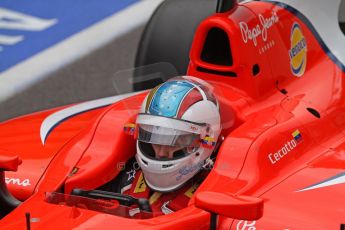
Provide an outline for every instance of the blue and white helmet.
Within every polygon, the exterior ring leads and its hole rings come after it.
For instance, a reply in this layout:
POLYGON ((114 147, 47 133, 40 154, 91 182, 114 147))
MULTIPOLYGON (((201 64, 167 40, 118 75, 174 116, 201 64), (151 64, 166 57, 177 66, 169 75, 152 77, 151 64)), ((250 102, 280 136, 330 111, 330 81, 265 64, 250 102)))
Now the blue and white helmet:
POLYGON ((137 144, 137 150, 136 159, 143 172, 145 180, 148 186, 155 191, 166 192, 173 191, 181 186, 195 175, 202 167, 206 159, 210 157, 215 148, 219 136, 221 131, 221 123, 218 102, 212 92, 212 88, 208 83, 196 78, 186 76, 174 78, 152 89, 143 102, 141 109, 136 122, 139 130, 137 144), (181 147, 174 154, 173 159, 156 159, 152 144, 181 147))

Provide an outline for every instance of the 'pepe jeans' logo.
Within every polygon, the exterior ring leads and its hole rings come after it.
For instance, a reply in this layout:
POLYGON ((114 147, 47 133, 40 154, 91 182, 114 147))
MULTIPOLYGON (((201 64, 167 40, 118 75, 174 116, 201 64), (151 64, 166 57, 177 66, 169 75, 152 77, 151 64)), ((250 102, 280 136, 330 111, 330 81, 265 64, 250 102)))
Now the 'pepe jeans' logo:
POLYGON ((301 77, 304 73, 306 69, 307 57, 307 45, 306 40, 302 32, 302 30, 299 24, 295 22, 292 27, 291 32, 290 40, 291 42, 291 48, 289 51, 291 70, 294 76, 301 77))
POLYGON ((248 24, 245 22, 241 22, 239 23, 241 31, 243 41, 248 44, 248 40, 252 40, 255 46, 257 46, 257 38, 261 35, 263 41, 266 42, 267 40, 268 35, 268 31, 272 26, 278 22, 279 22, 279 18, 277 14, 277 12, 273 11, 271 17, 267 18, 266 19, 263 15, 259 14, 259 21, 261 22, 252 28, 249 28, 248 24))

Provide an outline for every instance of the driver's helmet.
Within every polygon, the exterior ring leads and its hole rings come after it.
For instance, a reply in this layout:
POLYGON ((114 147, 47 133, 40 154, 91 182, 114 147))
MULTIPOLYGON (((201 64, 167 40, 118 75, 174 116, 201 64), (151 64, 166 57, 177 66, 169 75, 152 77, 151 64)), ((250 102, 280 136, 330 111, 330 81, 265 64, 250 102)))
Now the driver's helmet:
POLYGON ((173 191, 181 186, 195 175, 201 169, 216 147, 217 141, 221 131, 221 124, 218 102, 212 92, 212 87, 204 81, 197 78, 184 76, 172 79, 156 87, 149 92, 143 103, 136 122, 138 129, 137 150, 136 159, 142 170, 146 182, 149 187, 155 191, 166 192, 173 191), (163 155, 161 150, 165 151, 163 155))

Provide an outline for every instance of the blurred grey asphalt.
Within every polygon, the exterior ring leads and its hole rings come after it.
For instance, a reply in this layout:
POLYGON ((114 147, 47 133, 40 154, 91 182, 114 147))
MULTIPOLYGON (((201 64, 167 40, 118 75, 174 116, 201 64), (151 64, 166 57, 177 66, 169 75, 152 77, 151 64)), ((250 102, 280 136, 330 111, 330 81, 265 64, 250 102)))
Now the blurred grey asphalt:
MULTIPOLYGON (((25 114, 72 103, 116 95, 116 91, 113 85, 113 79, 116 72, 123 70, 128 69, 133 67, 137 48, 143 28, 145 27, 141 26, 118 38, 109 44, 73 63, 64 67, 50 75, 40 82, 32 87, 18 94, 6 101, 0 104, 0 121, 2 121, 25 114)), ((124 81, 122 87, 129 87, 127 82, 124 81)))

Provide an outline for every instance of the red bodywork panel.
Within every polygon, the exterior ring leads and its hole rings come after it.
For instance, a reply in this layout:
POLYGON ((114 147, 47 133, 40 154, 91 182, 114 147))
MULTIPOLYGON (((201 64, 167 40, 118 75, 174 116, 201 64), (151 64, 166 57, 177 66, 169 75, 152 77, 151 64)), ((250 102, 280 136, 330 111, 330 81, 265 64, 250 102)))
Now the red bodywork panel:
POLYGON ((4 171, 17 171, 18 167, 22 162, 22 160, 17 156, 5 156, 9 153, 7 153, 3 151, 0 152, 0 169, 4 171))
MULTIPOLYGON (((196 32, 191 50, 188 74, 205 80, 211 84, 220 103, 224 140, 221 145, 214 168, 196 192, 206 194, 218 193, 240 195, 262 198, 264 202, 263 217, 256 221, 234 220, 224 216, 219 217, 218 225, 220 229, 305 229, 338 229, 345 216, 344 182, 345 170, 345 115, 344 70, 324 51, 323 44, 303 17, 276 4, 263 2, 251 2, 238 6, 229 13, 215 14, 202 22, 196 32), (208 34, 214 28, 227 36, 230 43, 231 61, 224 65, 209 62, 203 53, 208 34), (265 29, 260 31, 260 22, 264 19, 265 29), (235 116, 235 122, 230 124, 231 116, 235 116)), ((109 106, 78 114, 61 122, 50 133, 43 145, 40 136, 40 126, 47 117, 63 108, 36 114, 12 120, 0 125, 0 148, 7 152, 9 156, 19 156, 23 161, 16 172, 5 173, 8 178, 18 178, 15 182, 8 183, 11 191, 16 197, 27 201, 0 221, 1 229, 25 229, 25 212, 30 211, 32 217, 40 219, 31 225, 35 229, 111 229, 115 227, 121 229, 147 228, 154 229, 208 229, 210 214, 194 206, 195 196, 191 199, 188 207, 175 213, 144 220, 130 219, 79 208, 50 204, 44 201, 44 193, 55 191, 68 193, 74 188, 95 189, 114 178, 126 161, 135 155, 135 139, 123 133, 123 125, 134 121, 146 93, 124 99, 109 106), (27 178, 31 185, 22 186, 27 178)), ((204 205, 213 200, 204 197, 204 205)))
POLYGON ((49 111, 36 114, 5 122, 0 125, 0 149, 5 151, 5 156, 18 155, 23 161, 18 172, 6 172, 6 180, 10 191, 20 200, 24 200, 32 195, 37 184, 45 172, 51 161, 66 143, 89 125, 93 124, 100 111, 96 110, 71 118, 68 123, 62 123, 54 129, 45 145, 42 145, 40 138, 40 128, 43 121, 47 116, 54 112, 64 108, 60 108, 49 111))

